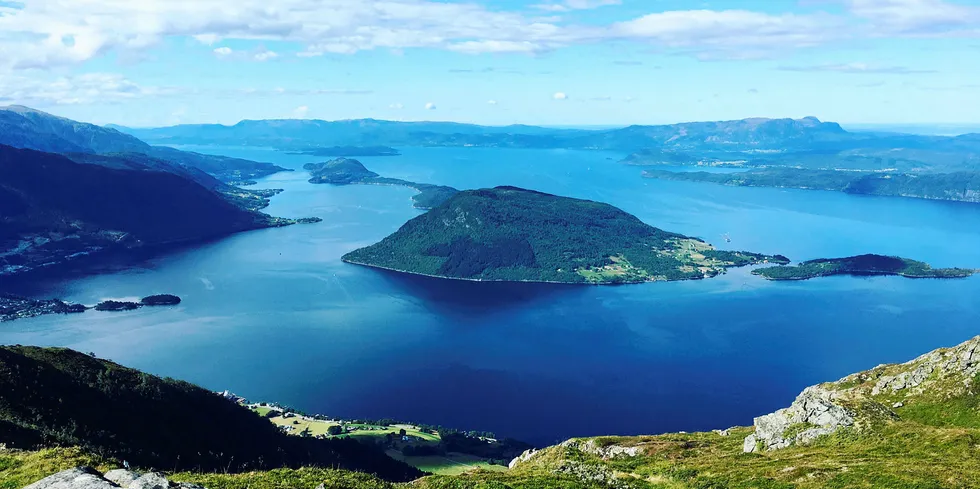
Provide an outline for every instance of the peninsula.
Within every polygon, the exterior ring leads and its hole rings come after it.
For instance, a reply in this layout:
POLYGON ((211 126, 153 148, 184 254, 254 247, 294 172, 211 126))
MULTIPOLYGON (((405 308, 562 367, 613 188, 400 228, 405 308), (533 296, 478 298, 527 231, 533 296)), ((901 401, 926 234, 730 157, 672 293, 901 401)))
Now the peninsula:
POLYGON ((152 295, 142 298, 139 302, 108 300, 103 301, 92 307, 76 303, 66 302, 59 299, 40 300, 27 298, 9 294, 0 294, 0 322, 35 317, 48 314, 66 314, 83 313, 90 309, 102 312, 129 311, 142 307, 169 306, 181 304, 181 298, 175 295, 167 294, 152 295))
POLYGON ((362 184, 404 186, 418 190, 419 194, 413 196, 414 206, 419 209, 428 210, 444 202, 459 191, 455 188, 444 186, 418 183, 399 179, 382 177, 376 173, 369 170, 358 160, 347 158, 338 158, 327 162, 306 164, 303 168, 311 173, 310 183, 339 185, 362 184))
POLYGON ((665 180, 712 183, 733 186, 791 188, 810 190, 838 191, 850 194, 980 203, 980 172, 964 171, 945 173, 906 173, 890 171, 870 171, 793 168, 758 168, 736 173, 682 172, 663 170, 647 170, 643 172, 643 177, 665 180))
POLYGON ((607 204, 558 196, 514 187, 462 191, 428 212, 411 220, 381 242, 349 253, 343 257, 344 262, 434 277, 482 281, 516 281, 585 284, 609 284, 700 279, 716 276, 731 267, 764 263, 786 264, 790 261, 784 256, 718 250, 702 240, 658 229, 619 209, 607 204))
POLYGON ((933 268, 927 263, 904 258, 871 254, 850 257, 830 259, 817 259, 803 262, 795 266, 779 266, 756 269, 752 273, 768 280, 800 280, 837 275, 892 275, 910 278, 963 278, 976 274, 977 270, 961 268, 933 268))

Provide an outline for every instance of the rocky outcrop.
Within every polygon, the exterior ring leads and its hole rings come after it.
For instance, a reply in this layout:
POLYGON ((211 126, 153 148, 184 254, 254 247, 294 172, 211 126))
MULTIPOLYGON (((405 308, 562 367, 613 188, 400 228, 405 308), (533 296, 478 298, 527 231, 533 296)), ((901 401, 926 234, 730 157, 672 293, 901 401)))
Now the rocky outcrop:
POLYGON ((754 423, 756 431, 745 439, 743 446, 744 452, 753 452, 760 449, 767 450, 783 448, 799 443, 804 444, 818 437, 835 432, 839 428, 854 425, 855 415, 851 410, 836 403, 837 393, 818 386, 812 386, 804 390, 790 406, 767 415, 755 418, 754 423))
POLYGON ((151 472, 143 474, 123 469, 111 470, 103 474, 89 467, 78 467, 57 473, 25 487, 24 489, 116 489, 120 488, 131 489, 205 489, 201 486, 189 483, 178 483, 170 481, 161 473, 151 472))
POLYGON ((520 464, 528 461, 538 453, 538 449, 528 449, 522 453, 522 454, 515 458, 509 463, 508 468, 512 469, 520 464))
POLYGON ((597 443, 595 439, 581 440, 575 439, 571 439, 562 443, 560 446, 574 448, 582 452, 599 457, 605 460, 613 459, 619 457, 634 457, 643 454, 643 448, 639 446, 601 445, 597 443))
POLYGON ((790 406, 754 420, 755 432, 745 438, 742 449, 746 452, 778 449, 797 444, 806 444, 821 436, 833 433, 844 427, 860 427, 863 418, 887 417, 894 418, 900 416, 894 410, 901 409, 908 403, 930 398, 941 399, 963 394, 971 389, 980 371, 980 337, 976 337, 955 347, 935 350, 906 363, 895 365, 881 365, 871 370, 850 375, 836 382, 807 387, 790 406), (861 413, 851 407, 861 405, 861 413))

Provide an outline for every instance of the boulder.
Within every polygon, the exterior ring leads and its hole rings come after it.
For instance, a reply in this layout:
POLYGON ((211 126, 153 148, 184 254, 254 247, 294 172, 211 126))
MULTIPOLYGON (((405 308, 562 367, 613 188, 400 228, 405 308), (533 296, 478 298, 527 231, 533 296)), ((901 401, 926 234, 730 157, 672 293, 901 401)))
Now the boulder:
POLYGON ((118 486, 106 479, 97 471, 88 467, 77 467, 77 468, 66 470, 50 476, 27 486, 23 489, 118 489, 118 486))
POLYGON ((522 454, 515 458, 509 463, 508 468, 511 469, 515 468, 516 466, 529 460, 538 452, 536 449, 528 449, 522 453, 522 454))
POLYGON ((116 470, 111 470, 105 473, 103 477, 108 480, 121 487, 128 487, 131 483, 140 478, 139 473, 124 469, 114 469, 116 470))
POLYGON ((571 439, 562 443, 561 446, 575 448, 582 452, 589 454, 594 455, 606 460, 621 457, 634 457, 643 454, 643 448, 638 446, 629 446, 611 445, 601 446, 596 443, 594 439, 590 439, 583 442, 576 439, 571 439))
POLYGON ((817 386, 812 386, 805 389, 788 408, 781 409, 773 413, 755 418, 754 423, 756 429, 755 433, 746 438, 743 444, 743 452, 753 452, 759 449, 768 450, 784 448, 796 444, 808 443, 821 436, 833 433, 840 428, 855 425, 855 412, 835 402, 839 393, 817 386))
POLYGON ((155 472, 151 472, 143 475, 128 485, 126 489, 170 489, 170 482, 161 473, 155 472))

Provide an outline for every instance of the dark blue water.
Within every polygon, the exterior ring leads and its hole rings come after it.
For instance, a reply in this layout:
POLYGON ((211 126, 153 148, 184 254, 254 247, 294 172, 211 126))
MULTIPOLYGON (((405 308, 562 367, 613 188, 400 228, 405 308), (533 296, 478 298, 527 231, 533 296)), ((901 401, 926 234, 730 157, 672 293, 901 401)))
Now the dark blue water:
MULTIPOLYGON (((768 283, 741 270, 707 281, 606 287, 460 283, 404 276, 340 263, 341 254, 380 239, 420 212, 411 207, 412 190, 398 187, 309 185, 302 170, 266 178, 259 186, 286 188, 267 211, 284 217, 320 216, 324 223, 251 232, 152 259, 137 268, 88 277, 35 283, 32 293, 84 302, 169 291, 185 298, 182 306, 122 313, 89 313, 68 317, 52 316, 3 324, 0 342, 68 346, 155 373, 189 380, 215 390, 229 389, 255 400, 274 400, 313 412, 346 417, 392 417, 462 428, 488 430, 545 444, 572 436, 702 430, 751 423, 751 418, 788 404, 803 387, 887 362, 904 361, 933 348, 955 344, 980 333, 980 278, 945 281, 839 277, 796 283, 768 283)), ((980 206, 805 191, 741 188, 642 179, 641 168, 617 164, 619 155, 593 152, 481 149, 408 149, 399 157, 362 158, 367 167, 385 176, 470 188, 508 184, 608 202, 668 230, 699 236, 726 247, 785 254, 797 260, 872 252, 908 256, 943 266, 980 267, 980 206)), ((259 149, 194 148, 299 167, 314 159, 259 149)))

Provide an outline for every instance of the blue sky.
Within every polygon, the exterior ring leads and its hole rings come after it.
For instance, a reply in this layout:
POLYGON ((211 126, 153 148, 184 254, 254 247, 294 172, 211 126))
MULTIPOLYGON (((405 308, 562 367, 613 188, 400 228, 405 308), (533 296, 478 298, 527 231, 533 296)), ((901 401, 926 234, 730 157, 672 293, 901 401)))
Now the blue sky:
POLYGON ((759 1, 597 0, 22 0, 0 0, 0 104, 24 104, 83 121, 141 126, 210 122, 233 123, 243 119, 279 118, 447 120, 493 124, 608 125, 811 115, 844 123, 978 123, 980 114, 980 0, 777 0, 759 1))

